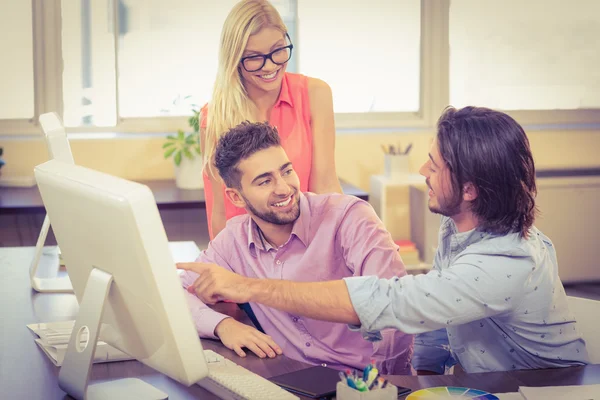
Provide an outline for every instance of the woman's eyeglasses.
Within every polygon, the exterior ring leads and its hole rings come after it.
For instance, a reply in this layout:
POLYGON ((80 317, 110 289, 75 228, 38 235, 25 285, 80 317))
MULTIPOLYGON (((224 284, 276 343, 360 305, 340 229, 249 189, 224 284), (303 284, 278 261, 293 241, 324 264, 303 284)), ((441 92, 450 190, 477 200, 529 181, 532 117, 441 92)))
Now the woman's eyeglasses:
POLYGON ((265 64, 267 59, 270 59, 274 64, 279 65, 285 64, 290 59, 292 54, 293 44, 290 44, 286 46, 276 49, 269 54, 248 56, 241 59, 241 62, 244 68, 248 72, 255 72, 263 68, 265 64))

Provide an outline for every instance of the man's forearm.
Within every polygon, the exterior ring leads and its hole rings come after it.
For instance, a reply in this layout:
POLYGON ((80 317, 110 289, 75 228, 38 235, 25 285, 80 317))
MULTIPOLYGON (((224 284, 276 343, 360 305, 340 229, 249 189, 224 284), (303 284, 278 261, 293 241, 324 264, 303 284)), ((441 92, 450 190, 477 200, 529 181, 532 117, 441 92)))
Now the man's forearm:
POLYGON ((259 303, 297 315, 300 315, 320 320, 358 325, 360 321, 352 305, 346 284, 342 280, 310 283, 286 281, 285 280, 253 279, 250 284, 250 301, 259 303))

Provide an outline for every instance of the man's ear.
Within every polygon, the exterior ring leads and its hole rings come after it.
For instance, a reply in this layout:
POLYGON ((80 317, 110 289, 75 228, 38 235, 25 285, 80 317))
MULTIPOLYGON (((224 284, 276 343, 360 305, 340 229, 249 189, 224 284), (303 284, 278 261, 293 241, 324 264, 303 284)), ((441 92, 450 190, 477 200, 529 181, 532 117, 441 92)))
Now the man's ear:
POLYGON ((230 200, 233 205, 239 208, 245 208, 246 204, 243 198, 240 193, 237 189, 225 187, 225 194, 229 200, 230 200))
POLYGON ((476 187, 471 183, 473 182, 468 182, 464 184, 463 189, 463 199, 464 201, 468 201, 470 202, 475 200, 478 196, 478 192, 476 187))

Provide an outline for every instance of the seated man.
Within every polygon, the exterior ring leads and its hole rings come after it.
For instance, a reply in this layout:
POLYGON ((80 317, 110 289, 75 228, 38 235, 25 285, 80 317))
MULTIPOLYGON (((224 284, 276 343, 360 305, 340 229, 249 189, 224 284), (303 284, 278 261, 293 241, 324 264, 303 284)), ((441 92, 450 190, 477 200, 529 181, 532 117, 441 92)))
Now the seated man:
MULTIPOLYGON (((206 302, 213 302, 217 296, 239 302, 250 301, 271 306, 298 315, 355 325, 368 338, 376 338, 378 330, 390 327, 409 333, 417 333, 413 366, 418 370, 440 373, 456 359, 468 373, 478 372, 574 366, 588 363, 587 350, 568 307, 565 292, 559 277, 555 250, 551 241, 533 226, 536 211, 535 200, 536 188, 534 163, 526 134, 516 121, 506 114, 483 108, 467 107, 459 110, 448 108, 439 119, 437 136, 432 145, 428 161, 420 168, 429 188, 429 209, 443 215, 433 270, 427 274, 386 279, 363 276, 321 283, 302 283, 244 278, 213 265, 191 264, 181 266, 196 271, 201 276, 191 288, 206 302)), ((321 267, 326 269, 328 260, 319 260, 321 267)))
MULTIPOLYGON (((265 123, 243 123, 227 133, 219 140, 215 155, 216 167, 226 186, 225 193, 234 205, 245 208, 248 214, 232 218, 196 261, 214 263, 238 274, 252 278, 286 279, 296 281, 330 280, 353 276, 374 275, 383 277, 402 276, 406 274, 398 249, 369 204, 353 196, 337 194, 321 195, 300 192, 298 178, 280 142, 277 131, 265 123)), ((245 347, 262 357, 283 354, 291 358, 315 365, 326 364, 334 368, 363 368, 375 358, 381 373, 407 374, 411 372, 412 336, 389 329, 383 341, 375 344, 362 340, 360 332, 351 332, 342 324, 319 321, 256 304, 251 304, 257 319, 267 335, 207 307, 196 296, 189 294, 189 302, 198 331, 202 337, 217 338, 243 358, 245 347)), ((185 272, 182 276, 183 286, 187 288, 197 279, 197 273, 185 272)))

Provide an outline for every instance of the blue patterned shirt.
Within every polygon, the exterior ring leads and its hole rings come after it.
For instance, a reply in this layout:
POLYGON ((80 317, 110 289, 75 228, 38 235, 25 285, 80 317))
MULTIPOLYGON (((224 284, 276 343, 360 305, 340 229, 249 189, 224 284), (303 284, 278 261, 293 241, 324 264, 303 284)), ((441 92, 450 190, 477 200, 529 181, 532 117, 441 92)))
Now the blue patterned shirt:
POLYGON ((413 368, 441 372, 458 361, 468 373, 522 369, 548 368, 588 364, 589 360, 585 345, 572 314, 568 308, 566 294, 559 278, 556 254, 552 242, 534 226, 526 239, 517 234, 495 235, 473 230, 459 234, 451 218, 443 217, 439 235, 439 245, 432 270, 426 274, 388 279, 382 279, 372 276, 344 278, 353 306, 361 322, 360 331, 367 340, 377 340, 381 329, 392 327, 407 333, 416 333, 413 368))

